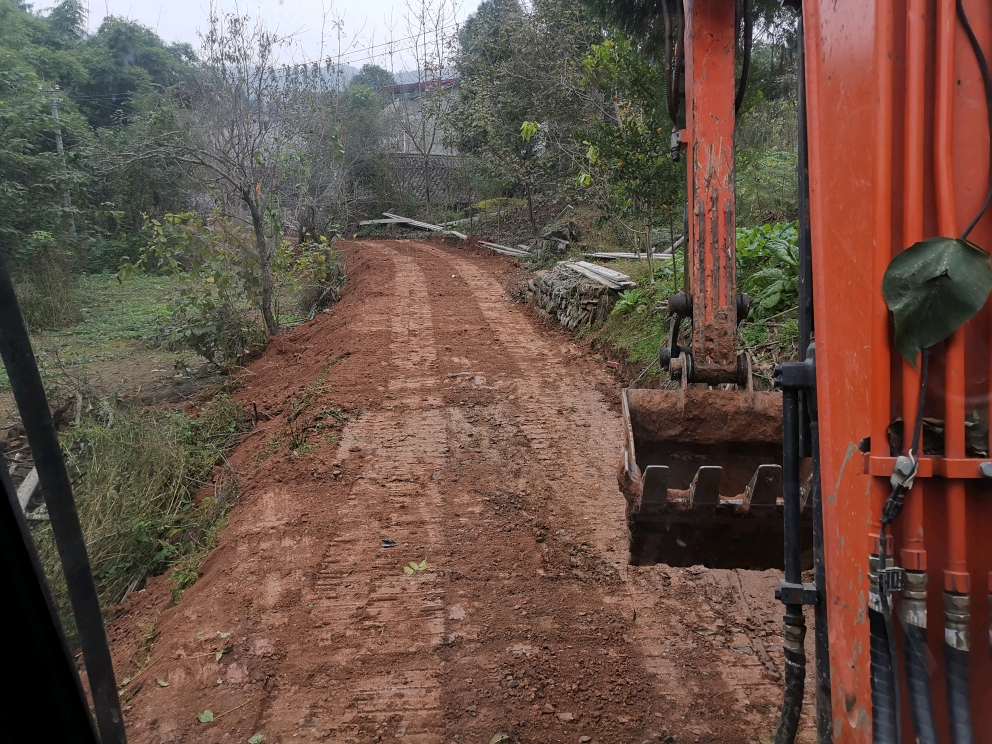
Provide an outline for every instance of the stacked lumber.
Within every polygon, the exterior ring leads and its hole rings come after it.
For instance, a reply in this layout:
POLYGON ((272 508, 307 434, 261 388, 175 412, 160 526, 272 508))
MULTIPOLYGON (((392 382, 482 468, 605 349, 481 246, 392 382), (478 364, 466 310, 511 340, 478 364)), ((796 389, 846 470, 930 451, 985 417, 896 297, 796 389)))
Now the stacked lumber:
POLYGON ((458 231, 447 229, 443 226, 424 222, 392 213, 383 212, 384 219, 376 219, 364 220, 359 222, 359 226, 380 225, 393 225, 406 226, 427 231, 447 234, 452 235, 462 240, 466 240, 468 236, 458 231))
POLYGON ((485 246, 490 249, 503 254, 515 257, 530 257, 530 253, 526 246, 518 246, 517 248, 513 248, 490 242, 483 241, 479 241, 479 244, 485 246))
POLYGON ((602 266, 584 261, 565 261, 558 264, 567 268, 611 289, 619 291, 626 288, 635 287, 636 283, 627 275, 602 266))

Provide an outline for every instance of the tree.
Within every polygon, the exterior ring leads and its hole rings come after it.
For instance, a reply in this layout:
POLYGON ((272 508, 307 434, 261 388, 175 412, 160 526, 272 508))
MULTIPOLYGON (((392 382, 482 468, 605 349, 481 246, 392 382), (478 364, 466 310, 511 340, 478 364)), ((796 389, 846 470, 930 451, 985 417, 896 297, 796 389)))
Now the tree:
POLYGON ((377 94, 384 88, 396 85, 395 77, 392 73, 377 65, 371 64, 364 64, 357 74, 352 77, 349 83, 349 87, 363 86, 369 88, 377 94))
POLYGON ((460 46, 455 62, 459 75, 460 96, 450 115, 451 140, 462 152, 472 154, 491 176, 527 197, 533 230, 537 228, 533 212, 533 192, 543 187, 557 188, 576 173, 581 161, 576 134, 591 124, 596 111, 594 91, 583 82, 581 63, 590 44, 602 38, 601 32, 581 6, 570 0, 537 0, 526 10, 515 0, 486 0, 466 23, 459 37, 460 46))
POLYGON ((597 179, 609 190, 601 202, 607 216, 621 218, 635 216, 639 222, 650 220, 655 210, 673 212, 670 208, 684 200, 684 166, 673 163, 669 149, 670 126, 664 92, 664 72, 659 64, 636 51, 628 38, 618 35, 592 47, 583 64, 587 80, 599 90, 611 105, 604 106, 601 119, 586 135, 588 171, 579 178, 585 185, 594 186, 597 179))

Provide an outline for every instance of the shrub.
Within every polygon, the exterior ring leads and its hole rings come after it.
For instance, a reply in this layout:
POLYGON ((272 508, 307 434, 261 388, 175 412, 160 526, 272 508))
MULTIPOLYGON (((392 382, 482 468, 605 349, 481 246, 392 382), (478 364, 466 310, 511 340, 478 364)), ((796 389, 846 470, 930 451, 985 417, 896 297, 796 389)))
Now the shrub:
POLYGON ((738 284, 753 299, 752 319, 758 319, 768 317, 790 307, 796 306, 798 302, 798 222, 782 222, 744 230, 737 230, 737 254, 738 284))
POLYGON ((612 312, 619 315, 626 314, 635 311, 641 304, 647 300, 648 296, 644 289, 638 288, 633 288, 622 291, 619 295, 618 299, 613 308, 612 312))
POLYGON ((81 320, 81 313, 73 296, 74 282, 72 254, 59 248, 53 235, 43 231, 36 231, 30 236, 25 247, 14 257, 15 269, 15 290, 22 313, 27 324, 32 330, 49 330, 77 323, 81 320))
MULTIPOLYGON (((127 591, 141 586, 147 576, 157 574, 212 545, 217 527, 236 497, 236 482, 233 471, 226 467, 207 489, 213 468, 224 461, 224 453, 247 424, 246 412, 228 396, 222 394, 206 405, 196 419, 176 411, 140 410, 114 406, 109 400, 98 401, 75 427, 62 435, 63 454, 74 485, 74 495, 98 592, 104 606, 121 600, 127 591)), ((67 632, 72 637, 74 628, 63 576, 49 522, 33 522, 33 536, 67 632)))

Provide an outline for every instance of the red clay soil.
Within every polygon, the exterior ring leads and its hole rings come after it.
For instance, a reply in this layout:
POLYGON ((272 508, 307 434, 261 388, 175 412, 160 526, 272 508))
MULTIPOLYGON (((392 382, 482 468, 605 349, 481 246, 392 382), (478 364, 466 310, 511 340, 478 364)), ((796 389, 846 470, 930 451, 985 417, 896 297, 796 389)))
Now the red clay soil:
MULTIPOLYGON (((547 742, 758 742, 774 732, 781 695, 780 606, 771 598, 778 574, 627 566, 624 503, 614 476, 622 439, 615 380, 582 344, 536 320, 528 307, 511 302, 505 286, 520 275, 513 261, 484 251, 418 241, 364 241, 345 245, 348 288, 332 310, 276 342, 247 371, 240 400, 258 407, 260 423, 230 458, 242 484, 239 501, 196 583, 173 605, 167 576, 130 596, 109 627, 131 742, 245 742, 258 733, 266 744, 289 741, 466 743, 547 742), (333 426, 337 409, 347 412, 348 422, 333 426), (404 573, 404 565, 426 561, 422 570, 404 573), (197 713, 212 711, 213 723, 199 723, 197 713)), ((814 740, 807 725, 801 741, 814 740)))

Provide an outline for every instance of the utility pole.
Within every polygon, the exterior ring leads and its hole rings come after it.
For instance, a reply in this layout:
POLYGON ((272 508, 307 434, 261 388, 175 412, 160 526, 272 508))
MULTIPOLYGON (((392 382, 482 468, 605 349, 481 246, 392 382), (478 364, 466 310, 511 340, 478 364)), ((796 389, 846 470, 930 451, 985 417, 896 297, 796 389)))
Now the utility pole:
MULTIPOLYGON (((39 92, 45 95, 51 96, 50 100, 52 107, 52 115, 56 123, 55 133, 57 152, 65 167, 66 163, 61 129, 59 123, 59 115, 58 106, 62 99, 58 97, 59 90, 59 86, 55 85, 53 89, 44 90, 39 85, 39 92)), ((70 212, 69 219, 69 237, 74 240, 76 236, 74 218, 70 212)), ((67 208, 71 208, 71 196, 68 189, 64 192, 64 203, 67 208)))

